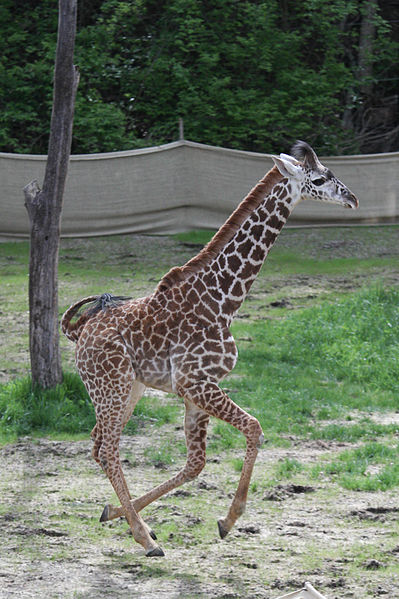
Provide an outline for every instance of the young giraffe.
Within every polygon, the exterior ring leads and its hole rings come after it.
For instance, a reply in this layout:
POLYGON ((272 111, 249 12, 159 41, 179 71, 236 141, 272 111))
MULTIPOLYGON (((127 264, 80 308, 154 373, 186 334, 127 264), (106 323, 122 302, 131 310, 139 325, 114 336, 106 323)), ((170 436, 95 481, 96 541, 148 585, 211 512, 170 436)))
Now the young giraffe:
POLYGON ((61 326, 66 336, 77 343, 76 352, 77 368, 95 406, 96 424, 92 432, 94 458, 106 473, 121 503, 121 507, 105 506, 101 521, 123 516, 127 519, 135 540, 143 546, 148 557, 164 555, 162 550, 155 542, 155 536, 138 513, 151 502, 199 474, 205 465, 206 433, 210 415, 219 418, 235 427, 245 435, 247 447, 238 487, 226 518, 218 521, 220 537, 225 537, 245 508, 249 483, 257 454, 264 437, 259 422, 233 402, 217 384, 235 367, 237 350, 229 328, 266 257, 293 208, 303 199, 312 199, 335 203, 351 208, 358 207, 358 199, 318 159, 311 147, 304 142, 297 142, 292 150, 293 157, 283 154, 273 158, 275 165, 252 190, 213 238, 198 254, 182 267, 175 267, 163 277, 152 295, 141 299, 115 298, 109 295, 88 297, 71 306, 63 316, 61 326), (185 401, 185 432, 188 458, 183 469, 169 480, 140 497, 132 500, 122 470, 119 455, 120 436, 146 386, 178 394, 185 401), (89 302, 96 302, 79 316, 75 323, 70 322, 81 306, 89 302))

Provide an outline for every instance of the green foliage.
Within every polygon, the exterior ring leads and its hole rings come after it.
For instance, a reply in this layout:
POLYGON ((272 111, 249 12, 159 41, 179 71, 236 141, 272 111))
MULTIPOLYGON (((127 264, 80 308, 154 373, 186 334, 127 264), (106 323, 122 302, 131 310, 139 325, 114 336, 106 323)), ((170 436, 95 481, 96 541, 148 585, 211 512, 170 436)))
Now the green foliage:
POLYGON ((309 361, 312 353, 311 364, 317 374, 324 372, 326 376, 333 377, 337 383, 344 380, 361 385, 371 391, 387 391, 394 394, 399 392, 399 363, 398 346, 399 312, 397 307, 399 302, 399 290, 385 290, 377 285, 356 295, 315 310, 303 312, 298 318, 290 320, 285 328, 285 339, 300 332, 301 343, 294 348, 285 342, 281 357, 288 364, 309 361))
MULTIPOLYGON (((367 108, 383 106, 395 94, 397 43, 386 15, 378 12, 375 18, 376 30, 368 61, 372 66, 371 75, 363 75, 359 65, 359 47, 364 3, 360 0, 341 1, 307 0, 289 5, 273 0, 221 0, 214 4, 201 0, 131 0, 98 0, 80 4, 75 62, 79 65, 81 77, 76 104, 73 147, 75 153, 119 150, 176 140, 178 117, 184 117, 186 138, 210 144, 261 151, 277 151, 285 148, 295 138, 306 138, 322 152, 358 151, 364 141, 364 125, 382 135, 381 127, 394 129, 396 116, 385 124, 386 113, 376 113, 373 121, 361 119, 367 108)), ((57 5, 49 0, 39 3, 16 3, 6 0, 0 8, 0 104, 0 149, 6 151, 46 153, 52 96, 51 89, 57 26, 57 5)))

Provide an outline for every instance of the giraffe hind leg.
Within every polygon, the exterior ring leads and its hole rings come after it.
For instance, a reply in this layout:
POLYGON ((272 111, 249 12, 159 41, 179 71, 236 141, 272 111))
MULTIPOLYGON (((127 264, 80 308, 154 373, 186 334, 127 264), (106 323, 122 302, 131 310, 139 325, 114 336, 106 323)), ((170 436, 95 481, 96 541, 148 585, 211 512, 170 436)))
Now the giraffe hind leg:
MULTIPOLYGON (((206 440, 207 427, 209 422, 209 415, 189 401, 185 399, 185 431, 187 451, 187 458, 186 463, 183 469, 169 480, 156 487, 144 495, 132 501, 133 508, 138 512, 155 500, 186 482, 191 480, 200 474, 205 464, 206 440)), ((109 505, 104 508, 103 513, 101 517, 102 521, 109 520, 120 517, 124 515, 122 507, 116 507, 109 505)))
MULTIPOLYGON (((130 397, 124 412, 122 423, 122 428, 124 428, 130 419, 135 408, 138 402, 144 393, 145 387, 143 383, 134 380, 130 393, 130 397)), ((116 508, 108 503, 104 508, 99 521, 104 522, 115 518, 124 516, 123 507, 116 508), (115 510, 119 510, 115 516, 113 516, 115 510)), ((102 441, 98 439, 97 434, 96 425, 92 432, 92 437, 94 440, 93 453, 93 457, 101 466, 98 456, 98 451, 102 441)), ((147 529, 150 536, 153 540, 157 539, 155 532, 144 522, 143 522, 147 529)))
MULTIPOLYGON (((239 407, 214 383, 203 381, 187 389, 179 388, 179 394, 185 398, 186 411, 185 428, 188 455, 185 468, 172 478, 141 497, 131 501, 132 506, 138 512, 150 503, 199 474, 205 463, 205 449, 206 431, 210 416, 214 416, 227 422, 239 430, 245 435, 247 442, 247 448, 243 466, 238 486, 228 513, 227 517, 218 521, 218 526, 220 537, 225 538, 239 517, 244 513, 246 504, 249 485, 258 450, 264 438, 263 433, 258 421, 239 407)), ((126 515, 122 507, 109 506, 105 508, 102 516, 103 520, 109 520, 126 515)))
POLYGON ((134 509, 131 503, 131 499, 123 472, 121 467, 118 448, 114 441, 106 442, 102 443, 99 453, 99 458, 108 477, 120 501, 123 508, 124 514, 128 522, 134 538, 139 543, 144 547, 147 556, 163 556, 164 554, 161 548, 155 544, 154 540, 149 533, 148 527, 134 509))
POLYGON ((107 353, 99 351, 90 362, 90 367, 81 368, 81 376, 87 388, 95 408, 97 421, 92 433, 94 440, 93 457, 99 463, 109 479, 118 497, 135 540, 143 546, 147 556, 161 556, 165 554, 150 535, 148 528, 131 503, 131 498, 123 472, 119 455, 119 447, 120 437, 124 426, 129 418, 138 399, 134 394, 138 387, 134 382, 134 374, 130 359, 118 345, 113 347, 108 344, 107 353), (110 364, 114 365, 112 369, 106 368, 110 364))

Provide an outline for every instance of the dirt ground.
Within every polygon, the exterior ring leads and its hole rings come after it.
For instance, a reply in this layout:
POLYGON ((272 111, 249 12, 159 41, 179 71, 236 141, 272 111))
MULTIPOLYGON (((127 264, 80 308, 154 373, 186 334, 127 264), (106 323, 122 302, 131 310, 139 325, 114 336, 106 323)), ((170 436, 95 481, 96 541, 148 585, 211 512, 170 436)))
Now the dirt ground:
MULTIPOLYGON (((295 459, 306 465, 331 460, 347 446, 343 444, 289 438, 284 449, 265 445, 259 453, 247 510, 231 533, 223 541, 218 538, 216 520, 226 514, 238 477, 231 460, 243 456, 239 449, 212 456, 199 478, 143 510, 143 516, 156 533, 166 555, 162 558, 146 558, 129 533, 125 520, 98 523, 105 502, 117 503, 109 483, 90 456, 90 439, 72 442, 25 438, 0 449, 0 599, 19 598, 78 599, 123 598, 208 599, 273 598, 300 589, 307 580, 329 599, 399 598, 399 503, 396 491, 366 493, 346 491, 323 476, 314 482, 301 473, 286 481, 265 485, 268 471, 282 460, 295 459)), ((371 274, 282 275, 272 270, 269 277, 258 281, 240 317, 255 318, 261 304, 267 316, 273 317, 274 311, 306 305, 334 289, 353 291, 373 279, 396 285, 399 281, 399 267, 377 266, 371 274)), ((399 229, 392 227, 382 239, 373 228, 366 244, 364 232, 327 230, 318 235, 312 230, 288 231, 283 240, 287 248, 306 249, 309 256, 391 257, 399 255, 399 229)), ((148 460, 147 450, 162 439, 171 444, 183 441, 182 425, 166 425, 159 429, 150 421, 136 436, 123 436, 121 448, 124 469, 132 495, 138 496, 175 473, 184 464, 184 455, 168 466, 158 467, 148 460)), ((161 237, 157 254, 153 239, 128 237, 117 255, 113 246, 118 240, 103 241, 118 265, 156 255, 167 263, 166 253, 172 250, 174 263, 179 265, 195 253, 195 249, 161 237)), ((25 373, 27 366, 26 334, 27 312, 22 321, 9 313, 2 321, 2 331, 8 336, 20 334, 20 340, 8 348, 7 360, 13 359, 13 367, 2 368, 1 381, 25 373)), ((62 243, 69 259, 96 257, 99 242, 70 240, 62 243)), ((61 301, 76 301, 73 285, 66 276, 60 287, 61 301)), ((126 293, 128 284, 128 266, 120 277, 118 291, 126 293)), ((62 345, 65 363, 72 365, 71 345, 62 345)), ((142 282, 141 293, 154 286, 154 281, 142 282)), ((399 415, 385 414, 390 421, 399 415)))
MULTIPOLYGON (((172 493, 143 512, 166 554, 164 558, 147 558, 129 534, 126 522, 121 520, 100 524, 98 520, 104 504, 112 499, 110 485, 90 457, 91 442, 87 441, 67 442, 25 438, 14 444, 3 447, 0 452, 1 523, 0 598, 79 598, 96 599, 111 597, 210 599, 261 598, 271 599, 300 588, 308 581, 329 599, 384 597, 399 597, 399 578, 397 564, 399 554, 398 503, 397 492, 373 493, 355 493, 332 487, 331 483, 288 482, 251 493, 247 511, 227 538, 222 541, 218 538, 216 520, 226 512, 238 474, 226 463, 227 455, 213 456, 199 479, 172 493)), ((144 450, 160 432, 150 427, 141 435, 122 438, 123 463, 131 490, 138 494, 168 477, 179 465, 160 470, 146 462, 144 450)), ((287 449, 265 447, 261 452, 254 476, 256 482, 275 460, 289 458, 309 463, 341 450, 344 446, 303 440, 287 449)), ((182 434, 181 428, 173 431, 178 439, 182 434)))

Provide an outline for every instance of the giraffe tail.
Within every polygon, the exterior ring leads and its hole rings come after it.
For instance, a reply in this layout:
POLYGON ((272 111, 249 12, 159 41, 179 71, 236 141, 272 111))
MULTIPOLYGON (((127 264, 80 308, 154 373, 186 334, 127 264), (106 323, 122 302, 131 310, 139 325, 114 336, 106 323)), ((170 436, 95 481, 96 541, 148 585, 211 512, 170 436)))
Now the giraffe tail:
POLYGON ((64 335, 69 339, 75 342, 77 342, 83 327, 89 319, 100 311, 105 309, 110 306, 114 306, 121 302, 131 299, 130 297, 114 296, 110 294, 106 293, 101 296, 97 295, 84 298, 69 307, 62 317, 61 322, 61 329, 64 335), (85 310, 74 323, 70 323, 72 319, 83 305, 91 302, 95 302, 92 306, 85 310))
POLYGON ((92 302, 98 302, 100 296, 91 296, 84 298, 70 306, 63 315, 61 321, 61 329, 64 335, 69 339, 75 342, 78 340, 83 325, 87 322, 89 316, 87 313, 91 310, 86 310, 78 319, 74 324, 70 322, 75 315, 78 311, 80 307, 87 303, 92 302))

